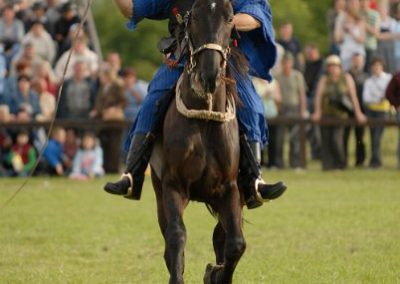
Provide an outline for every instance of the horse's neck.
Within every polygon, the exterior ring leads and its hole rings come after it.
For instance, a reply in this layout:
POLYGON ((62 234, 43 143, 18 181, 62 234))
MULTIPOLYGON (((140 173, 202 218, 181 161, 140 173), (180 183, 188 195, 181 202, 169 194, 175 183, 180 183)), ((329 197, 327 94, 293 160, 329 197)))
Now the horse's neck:
MULTIPOLYGON (((206 98, 200 97, 194 93, 190 85, 190 81, 189 77, 185 72, 183 75, 184 77, 180 88, 183 100, 188 109, 201 110, 207 110, 209 106, 206 98)), ((212 96, 212 111, 219 112, 226 112, 227 99, 226 88, 225 82, 222 81, 220 85, 212 96)))

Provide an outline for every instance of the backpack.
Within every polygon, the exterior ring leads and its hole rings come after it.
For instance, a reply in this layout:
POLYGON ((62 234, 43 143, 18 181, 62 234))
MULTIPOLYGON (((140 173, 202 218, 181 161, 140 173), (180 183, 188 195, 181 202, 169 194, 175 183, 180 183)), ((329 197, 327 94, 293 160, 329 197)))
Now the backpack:
POLYGON ((395 107, 398 108, 400 105, 400 73, 397 73, 392 79, 389 84, 386 90, 386 97, 389 102, 395 107))

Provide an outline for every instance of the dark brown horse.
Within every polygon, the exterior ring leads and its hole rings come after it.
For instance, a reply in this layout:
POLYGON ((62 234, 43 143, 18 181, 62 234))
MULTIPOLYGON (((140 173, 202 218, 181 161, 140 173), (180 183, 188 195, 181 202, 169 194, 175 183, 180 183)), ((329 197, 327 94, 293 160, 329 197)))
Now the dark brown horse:
POLYGON ((164 122, 162 139, 156 145, 151 164, 153 169, 152 178, 157 200, 159 223, 166 245, 164 257, 170 274, 170 283, 183 283, 184 263, 184 249, 186 241, 186 231, 183 219, 183 213, 190 200, 206 203, 219 220, 214 230, 213 241, 216 258, 216 266, 208 265, 204 279, 205 283, 231 283, 234 271, 246 247, 242 231, 242 217, 243 199, 237 183, 240 150, 238 125, 232 106, 232 98, 237 88, 230 86, 228 58, 230 53, 229 42, 233 27, 233 9, 229 0, 198 0, 194 3, 186 30, 189 52, 187 65, 176 89, 177 94, 168 111, 164 122), (157 162, 154 156, 162 157, 157 162))

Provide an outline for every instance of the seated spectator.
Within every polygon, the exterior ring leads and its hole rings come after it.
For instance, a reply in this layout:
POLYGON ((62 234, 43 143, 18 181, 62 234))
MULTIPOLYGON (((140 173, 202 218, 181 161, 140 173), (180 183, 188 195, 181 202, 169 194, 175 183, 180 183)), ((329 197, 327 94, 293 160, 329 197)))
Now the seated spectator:
MULTIPOLYGON (((80 18, 79 17, 74 10, 74 8, 72 4, 68 2, 61 7, 61 17, 56 24, 55 31, 55 40, 57 41, 59 48, 63 47, 65 43, 63 42, 68 39, 67 38, 70 31, 71 26, 80 22, 80 18)), ((57 54, 61 55, 61 51, 57 54)))
POLYGON ((378 38, 378 48, 376 53, 376 57, 378 57, 382 59, 385 65, 385 71, 392 74, 396 72, 396 64, 394 46, 395 48, 394 40, 400 36, 400 34, 396 34, 396 22, 389 14, 388 5, 386 2, 382 2, 382 3, 378 5, 381 19, 380 24, 380 32, 378 38))
POLYGON ((8 98, 9 100, 10 95, 16 93, 18 89, 18 77, 23 76, 28 76, 28 77, 32 76, 32 70, 30 65, 24 61, 23 60, 17 63, 15 68, 16 70, 15 75, 9 75, 6 79, 4 88, 5 88, 3 96, 3 101, 4 103, 8 103, 8 98))
POLYGON ((48 20, 48 31, 52 37, 54 39, 55 39, 56 31, 56 26, 59 21, 61 17, 59 6, 60 6, 60 1, 58 0, 47 0, 47 6, 46 13, 45 15, 48 20))
POLYGON ((54 96, 46 90, 47 84, 45 80, 43 79, 37 79, 33 82, 33 86, 32 88, 38 95, 39 99, 39 103, 41 111, 36 117, 37 122, 38 121, 49 121, 53 118, 56 106, 56 100, 54 96))
MULTIPOLYGON (((385 96, 386 89, 393 75, 384 72, 384 62, 381 58, 376 58, 371 61, 371 77, 366 80, 363 92, 363 100, 367 117, 371 119, 384 119, 388 118, 388 113, 390 109, 390 105, 385 96)), ((371 149, 370 167, 376 169, 382 167, 381 152, 381 142, 384 131, 383 125, 378 127, 370 127, 371 149)))
POLYGON ((293 34, 293 24, 289 22, 284 22, 279 28, 279 36, 277 41, 285 50, 285 51, 289 52, 294 55, 295 60, 294 63, 295 61, 294 67, 298 70, 303 70, 304 60, 303 56, 301 52, 302 49, 299 41, 293 34))
MULTIPOLYGON (((351 67, 349 73, 352 77, 355 83, 356 91, 358 100, 360 104, 361 111, 365 114, 363 99, 362 95, 363 95, 364 84, 368 77, 368 74, 364 70, 365 62, 365 58, 359 54, 353 55, 351 67)), ((355 126, 355 136, 356 158, 355 167, 361 167, 365 163, 366 153, 364 139, 365 126, 355 126)), ((352 127, 346 127, 344 135, 344 145, 345 149, 346 165, 348 158, 348 145, 350 134, 352 127)), ((354 118, 354 113, 350 113, 349 116, 354 118)))
POLYGON ((340 56, 344 70, 344 71, 348 71, 350 69, 352 56, 356 53, 366 56, 365 46, 366 34, 365 24, 360 15, 360 8, 358 0, 349 0, 347 6, 346 13, 338 18, 336 22, 335 31, 334 35, 336 43, 340 45, 340 56))
MULTIPOLYGON (((12 144, 12 140, 9 134, 6 129, 7 128, 0 127, 0 177, 9 176, 12 174, 12 167, 8 162, 8 157, 11 150, 12 144)), ((1 116, 1 108, 0 110, 0 116, 1 116)), ((0 117, 0 121, 1 121, 1 117, 0 117)), ((0 108, 2 107, 1 105, 0 108)))
MULTIPOLYGON (((73 50, 70 62, 71 67, 78 61, 84 62, 86 66, 85 71, 85 77, 90 77, 97 73, 99 67, 98 60, 98 55, 87 47, 86 38, 81 35, 76 41, 73 50)), ((69 51, 66 51, 60 58, 57 62, 55 68, 55 73, 58 80, 61 80, 67 60, 69 55, 69 51)), ((66 79, 70 79, 72 76, 72 71, 70 67, 66 74, 66 79)))
MULTIPOLYGON (((397 120, 400 126, 400 74, 400 73, 397 73, 392 79, 390 82, 386 91, 386 97, 391 104, 397 111, 397 120)), ((397 153, 398 167, 400 170, 400 127, 399 128, 398 148, 397 153)))
POLYGON ((60 103, 58 115, 59 118, 68 119, 85 119, 89 118, 89 113, 93 108, 96 94, 95 94, 92 81, 86 77, 86 71, 87 65, 81 61, 77 61, 73 66, 73 74, 71 79, 66 80, 63 88, 60 103))
POLYGON ((77 135, 76 130, 72 129, 67 129, 66 132, 66 138, 65 142, 63 146, 63 151, 65 156, 68 161, 68 163, 72 165, 72 162, 78 150, 79 146, 78 138, 77 135))
POLYGON ((97 95, 94 109, 91 113, 91 117, 97 117, 101 118, 105 120, 120 120, 124 119, 124 109, 127 104, 127 99, 125 96, 123 88, 117 80, 117 76, 116 71, 112 69, 109 65, 104 65, 101 70, 99 74, 100 84, 100 89, 97 95))
POLYGON ((45 150, 44 151, 43 156, 42 167, 45 173, 52 175, 63 176, 66 172, 66 167, 64 161, 63 144, 65 143, 66 135, 66 131, 62 128, 55 128, 52 133, 51 137, 45 150))
POLYGON ((98 142, 95 135, 88 132, 83 135, 80 149, 77 152, 73 162, 73 168, 71 173, 70 178, 80 180, 87 180, 96 177, 100 177, 104 175, 103 162, 103 151, 98 142))
POLYGON ((11 64, 10 71, 10 75, 12 76, 16 74, 16 67, 18 63, 22 61, 26 64, 28 65, 31 70, 34 69, 35 66, 39 64, 43 61, 37 54, 34 46, 32 42, 25 42, 23 45, 22 49, 15 57, 12 61, 11 64))
MULTIPOLYGON (((276 76, 276 80, 278 83, 282 93, 282 100, 281 107, 278 114, 283 117, 290 117, 294 118, 305 117, 306 113, 306 95, 305 97, 306 88, 304 78, 301 72, 293 69, 294 65, 294 58, 291 53, 287 52, 282 59, 282 73, 276 76)), ((288 130, 290 135, 290 151, 289 155, 290 159, 290 166, 295 169, 300 168, 300 151, 298 125, 288 126, 288 130)), ((280 168, 284 167, 283 155, 284 135, 286 127, 282 126, 278 126, 275 138, 276 140, 276 165, 280 168)))
POLYGON ((40 107, 39 100, 37 95, 31 88, 31 79, 27 76, 23 75, 18 78, 18 88, 16 93, 10 95, 9 99, 8 99, 10 110, 11 113, 17 115, 17 121, 20 118, 25 121, 26 120, 30 120, 40 113, 40 107))
POLYGON ((46 91, 50 93, 55 96, 57 95, 58 89, 58 82, 55 75, 49 62, 45 61, 42 61, 42 62, 34 66, 33 72, 35 80, 36 79, 43 79, 46 83, 46 91))
MULTIPOLYGON (((365 122, 366 118, 362 112, 358 101, 354 82, 351 76, 343 71, 343 69, 340 58, 334 55, 330 55, 326 60, 326 74, 321 77, 318 83, 315 101, 313 120, 318 122, 323 118, 331 118, 342 119, 348 117, 349 108, 353 109, 358 122, 365 122), (348 97, 350 102, 345 104, 348 97)), ((321 126, 321 150, 322 166, 323 170, 344 169, 346 165, 343 141, 344 126, 338 125, 336 126, 321 126)))
POLYGON ((30 13, 29 17, 25 22, 25 30, 27 31, 31 30, 32 26, 36 23, 38 22, 42 24, 45 31, 49 31, 49 22, 46 16, 46 7, 44 3, 40 1, 36 1, 38 2, 34 2, 31 8, 32 13, 30 13))
POLYGON ((124 110, 125 118, 132 121, 135 119, 141 104, 143 100, 147 93, 147 88, 148 86, 146 82, 137 79, 136 72, 134 68, 129 68, 124 70, 123 74, 124 90, 127 101, 127 104, 124 110))
POLYGON ((35 21, 31 23, 31 28, 28 33, 24 36, 22 40, 22 44, 23 44, 28 42, 32 44, 35 50, 37 56, 48 62, 52 64, 55 58, 56 54, 56 49, 55 44, 49 33, 45 29, 43 25, 40 21, 35 21))
POLYGON ((17 135, 16 142, 12 147, 7 159, 9 164, 12 165, 12 176, 26 176, 30 174, 36 163, 37 156, 36 151, 33 146, 29 142, 29 131, 20 131, 17 135))
POLYGON ((7 68, 7 63, 6 59, 4 55, 4 45, 0 43, 0 104, 4 103, 3 98, 4 100, 4 95, 6 82, 7 68))
POLYGON ((14 9, 12 4, 10 4, 5 6, 3 10, 2 16, 0 19, 0 42, 3 42, 5 46, 5 50, 8 56, 8 62, 10 62, 13 56, 19 51, 20 43, 25 33, 23 24, 20 20, 15 18, 15 14, 14 9))

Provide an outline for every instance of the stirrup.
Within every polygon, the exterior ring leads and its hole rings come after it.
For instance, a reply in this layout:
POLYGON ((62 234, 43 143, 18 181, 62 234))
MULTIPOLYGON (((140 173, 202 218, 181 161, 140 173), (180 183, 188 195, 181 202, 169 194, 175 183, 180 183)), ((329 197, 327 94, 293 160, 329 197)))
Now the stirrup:
POLYGON ((263 202, 263 203, 273 201, 269 199, 264 199, 261 195, 258 189, 259 184, 266 184, 264 180, 260 177, 255 180, 255 187, 256 197, 258 201, 263 202))
POLYGON ((133 193, 133 178, 131 174, 129 173, 123 173, 120 178, 121 181, 124 178, 128 178, 130 182, 130 185, 128 189, 126 194, 122 196, 125 197, 132 197, 133 193))

